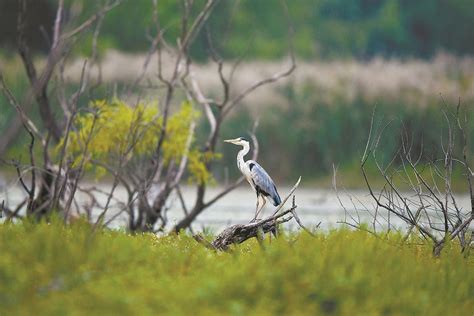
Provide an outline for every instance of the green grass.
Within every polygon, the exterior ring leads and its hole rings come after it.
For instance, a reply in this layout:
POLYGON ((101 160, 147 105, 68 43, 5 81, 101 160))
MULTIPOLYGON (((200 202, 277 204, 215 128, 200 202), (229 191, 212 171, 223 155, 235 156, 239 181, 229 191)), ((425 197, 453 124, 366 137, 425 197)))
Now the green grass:
POLYGON ((88 225, 78 224, 67 227, 60 224, 22 224, 0 224, 0 315, 19 314, 57 315, 72 314, 134 314, 138 315, 157 314, 228 314, 235 315, 258 314, 308 314, 331 313, 345 315, 361 314, 412 315, 470 315, 474 309, 474 261, 463 258, 454 244, 448 245, 439 259, 433 259, 429 245, 403 245, 399 236, 393 235, 376 237, 362 232, 339 230, 318 234, 315 238, 302 233, 266 242, 261 246, 253 240, 236 247, 227 253, 216 253, 205 248, 186 235, 159 237, 149 234, 132 236, 123 232, 103 230, 92 236, 88 225))

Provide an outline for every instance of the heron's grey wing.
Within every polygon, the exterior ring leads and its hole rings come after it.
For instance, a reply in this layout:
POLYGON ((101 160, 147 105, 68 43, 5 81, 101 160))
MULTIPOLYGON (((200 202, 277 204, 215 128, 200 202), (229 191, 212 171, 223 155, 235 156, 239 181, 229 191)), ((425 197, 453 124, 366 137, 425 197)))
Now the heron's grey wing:
POLYGON ((256 188, 257 194, 262 193, 265 197, 270 197, 274 205, 276 206, 280 204, 281 200, 275 185, 273 181, 266 171, 256 162, 251 160, 247 162, 249 167, 250 171, 251 178, 256 188))

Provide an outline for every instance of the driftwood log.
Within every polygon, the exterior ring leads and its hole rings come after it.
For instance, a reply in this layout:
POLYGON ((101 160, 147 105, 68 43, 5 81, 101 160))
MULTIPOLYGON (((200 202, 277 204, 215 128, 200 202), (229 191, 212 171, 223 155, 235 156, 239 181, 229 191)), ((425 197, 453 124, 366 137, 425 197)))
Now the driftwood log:
POLYGON ((275 235, 278 230, 278 225, 294 219, 300 227, 311 234, 313 233, 304 227, 296 212, 297 206, 295 203, 295 196, 293 195, 301 180, 301 176, 296 183, 273 214, 263 219, 245 224, 238 224, 227 227, 211 242, 207 241, 202 235, 195 235, 194 238, 199 242, 211 249, 222 251, 227 250, 230 245, 235 244, 239 244, 251 238, 258 237, 264 233, 273 232, 275 235), (292 206, 284 211, 281 211, 287 201, 293 194, 292 206))

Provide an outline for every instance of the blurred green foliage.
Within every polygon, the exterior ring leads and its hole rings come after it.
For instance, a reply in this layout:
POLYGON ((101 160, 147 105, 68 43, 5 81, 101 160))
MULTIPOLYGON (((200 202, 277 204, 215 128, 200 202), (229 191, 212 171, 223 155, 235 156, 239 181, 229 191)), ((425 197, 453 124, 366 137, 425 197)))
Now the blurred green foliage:
MULTIPOLYGON (((21 62, 19 59, 9 58, 5 59, 9 61, 5 63, 0 63, 0 70, 4 78, 5 82, 11 91, 15 96, 23 94, 29 87, 29 83, 27 78, 23 70, 21 62)), ((4 130, 8 125, 15 112, 14 107, 10 105, 6 96, 2 93, 0 93, 0 130, 4 130)), ((4 57, 0 55, 0 60, 4 57)))
MULTIPOLYGON (((474 53, 474 45, 469 30, 474 29, 474 0, 352 0, 294 0, 286 2, 294 30, 292 36, 296 53, 304 58, 322 57, 326 58, 355 56, 359 58, 366 58, 376 55, 429 57, 439 50, 444 50, 461 55, 474 53)), ((288 21, 281 2, 269 0, 219 1, 206 26, 196 39, 191 51, 195 58, 204 60, 208 55, 207 28, 215 41, 214 45, 224 57, 235 58, 244 53, 250 58, 272 58, 284 56, 288 53, 287 31, 288 21)), ((114 47, 126 51, 144 51, 150 46, 149 35, 153 36, 156 30, 153 20, 153 6, 150 0, 124 0, 122 4, 110 12, 105 18, 99 43, 100 48, 114 47)), ((32 9, 31 19, 31 39, 33 46, 44 49, 44 45, 39 45, 37 40, 43 38, 47 43, 46 34, 50 34, 57 4, 55 0, 37 0, 29 2, 35 4, 40 3, 41 10, 32 9), (37 34, 39 28, 44 30, 43 35, 37 34)), ((175 44, 175 39, 180 33, 183 6, 180 1, 167 0, 159 2, 158 16, 161 27, 165 29, 171 44, 175 44)), ((6 21, 0 30, 0 47, 11 48, 15 46, 16 0, 5 0, 0 3, 0 21, 6 21)), ((96 11, 103 1, 87 0, 66 0, 71 9, 68 17, 82 21, 96 11)), ((195 16, 204 5, 205 0, 196 0, 190 16, 195 16)), ((87 52, 90 41, 84 41, 80 51, 87 52)))
MULTIPOLYGON (((31 96, 29 93, 30 84, 27 77, 20 59, 2 56, 0 51, 0 71, 4 77, 5 82, 12 93, 20 104, 26 104, 31 102, 31 96)), ((17 159, 20 161, 27 161, 29 160, 27 152, 28 145, 30 141, 30 137, 26 130, 22 129, 13 143, 8 149, 7 154, 3 158, 11 158, 17 159)), ((13 105, 10 104, 7 97, 2 93, 0 93, 0 134, 5 133, 6 129, 10 127, 12 120, 17 113, 13 105)), ((39 112, 36 105, 32 105, 26 112, 32 117, 39 128, 43 128, 39 121, 39 112)), ((0 163, 0 167, 2 168, 6 165, 0 163)))
MULTIPOLYGON (((326 58, 354 56, 360 58, 367 58, 375 55, 396 56, 413 56, 428 57, 440 49, 460 54, 474 53, 474 45, 467 30, 474 28, 474 0, 425 0, 417 1, 395 0, 356 0, 352 1, 336 0, 295 0, 287 3, 294 32, 291 36, 298 55, 305 58, 320 57, 326 58)), ((243 0, 245 1, 220 1, 205 28, 210 30, 215 45, 224 57, 235 58, 245 53, 250 58, 271 58, 282 57, 288 53, 288 21, 281 3, 267 0, 259 1, 243 0)), ((134 51, 148 49, 145 29, 152 29, 152 12, 149 0, 127 1, 105 18, 103 36, 110 39, 113 46, 122 50, 134 51)), ((178 1, 159 1, 159 12, 160 24, 169 31, 169 38, 173 39, 179 34, 181 6, 178 1)), ((200 60, 208 55, 208 44, 206 32, 201 32, 192 48, 193 55, 200 60)), ((93 8, 95 1, 84 0, 84 8, 93 8)), ((204 1, 196 1, 196 8, 202 7, 204 1)))
MULTIPOLYGON (((463 143, 460 131, 454 119, 457 104, 445 104, 439 99, 433 98, 427 107, 405 100, 401 101, 383 97, 370 101, 360 94, 351 100, 335 96, 331 99, 323 98, 324 93, 308 82, 301 90, 289 83, 280 93, 288 106, 267 107, 260 116, 260 122, 257 134, 259 142, 259 159, 275 178, 287 183, 302 174, 307 181, 333 173, 333 164, 345 173, 353 174, 359 170, 360 160, 366 147, 373 113, 374 115, 373 139, 375 135, 381 135, 376 152, 378 161, 386 165, 394 159, 394 166, 398 167, 402 162, 398 156, 404 140, 411 147, 412 157, 418 157, 422 154, 421 162, 430 163, 438 162, 441 168, 444 157, 443 149, 447 148, 448 124, 446 118, 450 119, 451 128, 455 136, 455 158, 462 160, 463 143)), ((245 108, 229 120, 223 128, 223 138, 245 136, 251 129, 254 120, 245 108)), ((474 163, 474 120, 472 120, 472 101, 463 101, 460 113, 461 120, 464 125, 464 115, 467 115, 466 127, 468 143, 468 153, 470 161, 474 163)), ((455 187, 467 193, 467 183, 459 164, 454 167, 458 172, 454 174, 455 187)), ((231 166, 235 164, 235 148, 223 147, 223 166, 231 166)), ((349 185, 358 187, 364 186, 360 173, 357 182, 349 185)), ((376 167, 369 162, 368 168, 378 175, 376 167)), ((236 168, 231 168, 232 173, 237 172, 236 168)))
POLYGON ((77 222, 69 227, 53 220, 53 223, 0 224, 0 314, 40 314, 44 315, 75 314, 141 315, 150 314, 194 315, 251 314, 265 315, 286 314, 395 315, 469 315, 474 309, 474 278, 472 256, 464 259, 455 243, 448 244, 439 259, 432 258, 430 246, 416 238, 403 243, 400 235, 393 234, 374 236, 364 232, 340 229, 318 234, 314 238, 304 233, 288 234, 276 240, 264 242, 263 247, 253 240, 235 247, 229 253, 217 253, 207 249, 185 234, 158 237, 152 234, 131 235, 118 231, 100 230, 92 234, 89 224, 77 222))

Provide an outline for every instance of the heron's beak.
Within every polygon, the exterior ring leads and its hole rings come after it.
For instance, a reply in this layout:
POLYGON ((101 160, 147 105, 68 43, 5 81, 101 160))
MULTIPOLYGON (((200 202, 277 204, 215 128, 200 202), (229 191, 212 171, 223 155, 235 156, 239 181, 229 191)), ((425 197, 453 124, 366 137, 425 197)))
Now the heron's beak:
POLYGON ((229 140, 224 140, 224 142, 235 144, 235 142, 239 139, 227 139, 229 140))

